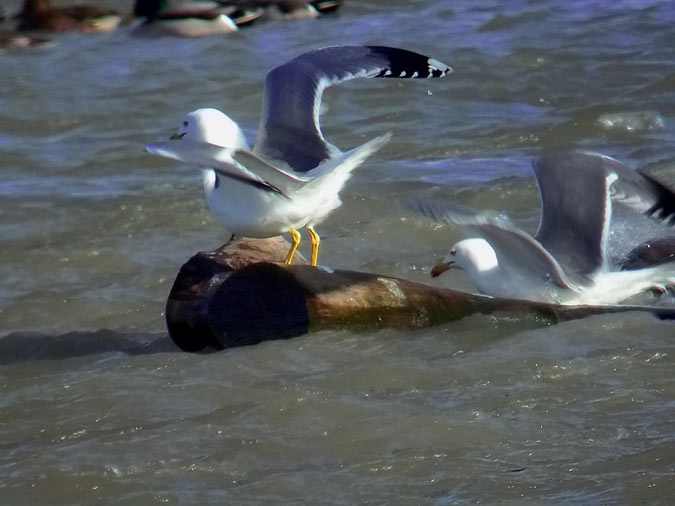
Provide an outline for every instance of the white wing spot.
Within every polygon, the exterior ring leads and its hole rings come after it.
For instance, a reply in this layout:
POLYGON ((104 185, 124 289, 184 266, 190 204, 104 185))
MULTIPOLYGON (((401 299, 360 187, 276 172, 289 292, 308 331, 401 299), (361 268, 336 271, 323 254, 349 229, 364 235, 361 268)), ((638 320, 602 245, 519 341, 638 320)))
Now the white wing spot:
POLYGON ((401 77, 405 77, 407 75, 406 71, 402 71, 399 75, 401 77))
POLYGON ((392 74, 392 71, 390 70, 386 70, 386 73, 385 71, 384 76, 388 76, 392 74))
POLYGON ((437 60, 433 58, 429 58, 428 61, 428 66, 433 69, 438 71, 447 72, 448 68, 446 65, 437 60))
POLYGON ((418 77, 418 73, 416 70, 412 75, 411 77, 414 78, 418 77))

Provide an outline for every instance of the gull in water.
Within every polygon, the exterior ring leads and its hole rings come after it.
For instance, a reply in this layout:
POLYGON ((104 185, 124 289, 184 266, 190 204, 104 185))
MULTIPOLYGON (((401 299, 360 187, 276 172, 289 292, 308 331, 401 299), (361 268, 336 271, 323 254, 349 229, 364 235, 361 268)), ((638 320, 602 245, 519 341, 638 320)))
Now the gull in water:
POLYGON ((317 266, 320 238, 314 227, 341 205, 339 193, 355 169, 389 140, 388 133, 344 153, 325 139, 318 124, 322 93, 329 85, 356 78, 427 78, 442 77, 451 71, 450 67, 432 58, 402 49, 377 46, 338 46, 311 51, 271 70, 266 77, 262 116, 254 149, 250 150, 240 127, 222 112, 212 109, 201 109, 188 114, 174 140, 145 146, 148 152, 206 168, 203 181, 209 209, 231 234, 262 238, 289 232, 293 242, 284 262, 291 264, 301 241, 300 228, 305 227, 311 242, 311 265, 317 266))
POLYGON ((675 282, 675 262, 631 271, 610 271, 607 252, 607 245, 613 200, 671 226, 675 220, 675 194, 647 173, 629 169, 613 158, 588 152, 546 154, 534 163, 534 171, 539 189, 542 211, 539 227, 534 237, 516 227, 503 215, 470 212, 464 208, 452 207, 442 203, 418 200, 411 203, 415 210, 436 221, 465 226, 471 237, 456 243, 442 262, 433 267, 431 274, 435 277, 452 268, 462 268, 481 292, 492 296, 568 304, 614 304, 648 290, 664 291, 675 282))

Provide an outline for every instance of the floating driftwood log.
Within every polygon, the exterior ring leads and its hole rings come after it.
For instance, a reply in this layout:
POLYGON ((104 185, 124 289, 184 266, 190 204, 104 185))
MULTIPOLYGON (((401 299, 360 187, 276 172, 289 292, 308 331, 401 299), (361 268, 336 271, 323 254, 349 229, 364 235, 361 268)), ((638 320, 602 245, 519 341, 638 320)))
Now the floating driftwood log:
POLYGON ((194 352, 209 347, 220 349, 234 346, 254 344, 266 340, 288 338, 323 329, 343 329, 362 330, 384 328, 420 328, 461 319, 476 313, 493 314, 497 313, 539 320, 543 325, 598 314, 632 311, 648 311, 662 318, 675 318, 675 309, 640 306, 567 306, 494 298, 434 287, 401 279, 376 274, 310 267, 301 255, 297 255, 294 266, 282 263, 290 244, 281 238, 236 240, 212 252, 200 252, 183 265, 172 288, 166 307, 166 319, 171 338, 182 350, 194 352))

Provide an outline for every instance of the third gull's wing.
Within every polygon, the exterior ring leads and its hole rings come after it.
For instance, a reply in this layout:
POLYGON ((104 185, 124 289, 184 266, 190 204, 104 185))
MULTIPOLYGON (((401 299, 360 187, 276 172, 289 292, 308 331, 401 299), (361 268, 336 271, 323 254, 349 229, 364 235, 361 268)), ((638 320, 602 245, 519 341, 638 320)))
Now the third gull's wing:
POLYGON ((608 189, 617 176, 610 177, 611 172, 607 170, 607 160, 603 156, 579 152, 562 152, 543 155, 532 164, 539 189, 541 204, 541 215, 539 227, 535 238, 569 270, 586 276, 606 266, 606 251, 611 213, 611 201, 608 189))
POLYGON ((607 259, 606 249, 613 201, 667 224, 675 222, 675 193, 646 172, 632 170, 613 158, 601 154, 582 151, 572 151, 545 154, 533 164, 542 202, 542 216, 536 238, 564 265, 583 274, 589 274, 605 266, 607 259))

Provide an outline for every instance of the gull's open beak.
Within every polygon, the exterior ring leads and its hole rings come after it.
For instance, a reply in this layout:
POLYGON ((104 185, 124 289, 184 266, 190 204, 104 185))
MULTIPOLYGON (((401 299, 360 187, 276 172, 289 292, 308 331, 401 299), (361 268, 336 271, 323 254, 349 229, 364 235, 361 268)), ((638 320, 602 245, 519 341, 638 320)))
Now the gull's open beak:
POLYGON ((187 133, 176 133, 170 136, 170 140, 179 140, 183 138, 186 134, 187 133))
POLYGON ((449 270, 454 268, 458 268, 457 264, 453 261, 444 259, 444 260, 435 265, 431 270, 431 277, 437 277, 449 270))

